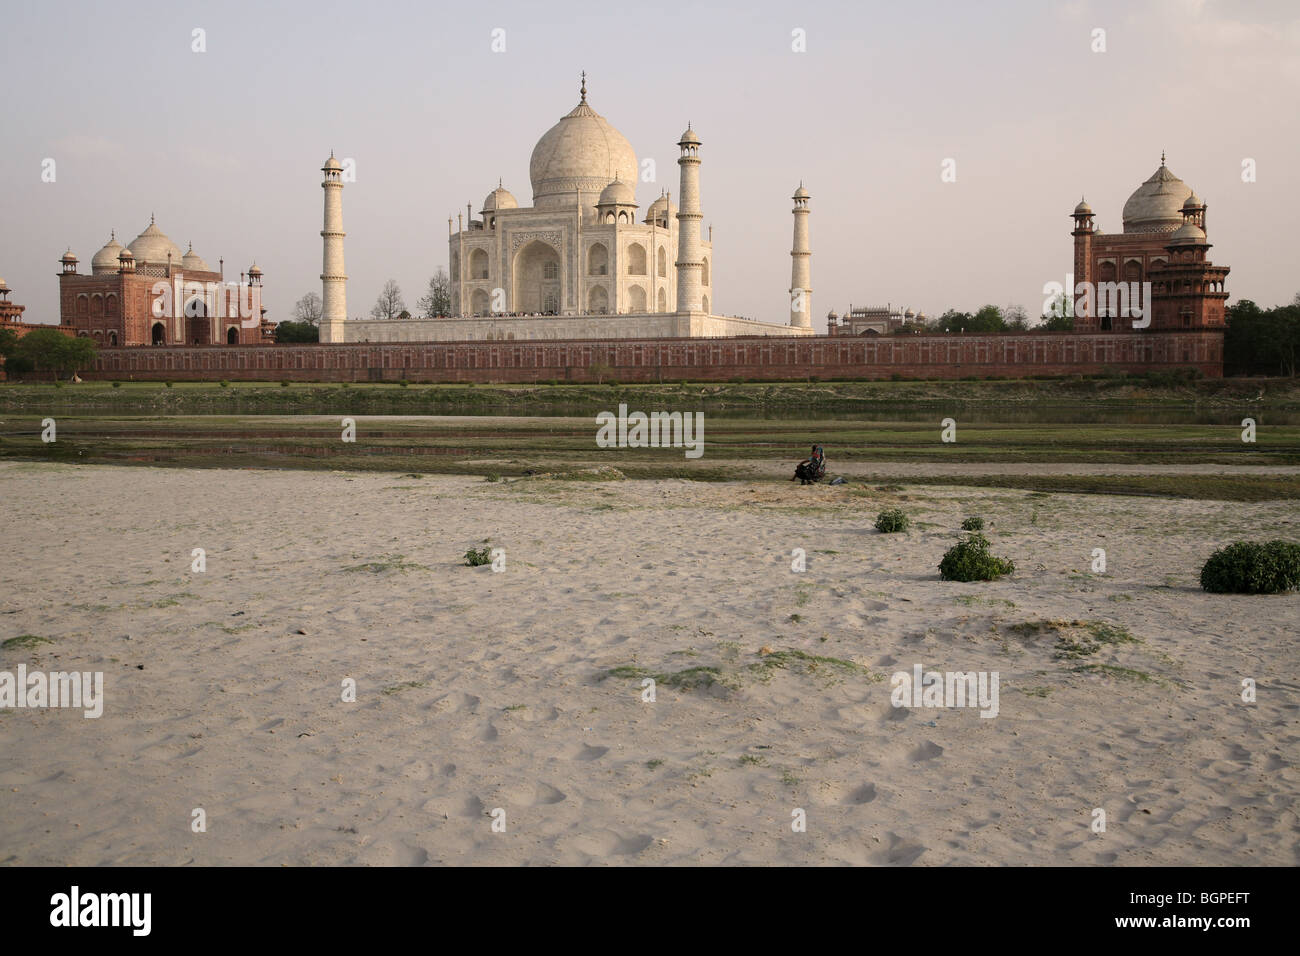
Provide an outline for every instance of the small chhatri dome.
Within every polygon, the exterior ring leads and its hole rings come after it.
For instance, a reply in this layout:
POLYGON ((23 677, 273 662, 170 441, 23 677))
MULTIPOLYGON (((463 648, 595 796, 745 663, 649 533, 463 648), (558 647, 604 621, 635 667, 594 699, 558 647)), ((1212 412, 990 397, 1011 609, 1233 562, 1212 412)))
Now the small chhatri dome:
POLYGON ((123 249, 119 256, 119 260, 134 260, 134 256, 129 247, 123 249))
POLYGON ((602 190, 597 205, 627 205, 636 206, 635 194, 632 187, 617 178, 602 190))
POLYGON ((191 242, 181 261, 182 268, 189 271, 199 271, 208 272, 212 271, 200 256, 193 252, 191 242))
POLYGON ((647 213, 644 221, 648 222, 664 220, 672 221, 676 215, 677 209, 671 202, 670 197, 662 191, 660 197, 656 198, 647 209, 647 213))
POLYGON ((263 273, 259 266, 255 262, 247 269, 247 274, 250 276, 261 276, 263 273))
POLYGON ((72 253, 69 246, 69 248, 61 258, 62 263, 74 263, 78 262, 78 258, 72 253))
POLYGON ((489 212, 501 210, 518 208, 518 202, 511 192, 504 188, 499 179, 499 185, 485 198, 481 212, 489 212))
POLYGON ((1186 200, 1183 205, 1183 209, 1195 209, 1199 208, 1203 205, 1202 201, 1193 191, 1186 200))
POLYGON ((329 158, 322 167, 322 171, 341 171, 343 167, 341 163, 335 158, 332 150, 329 158))
POLYGON ((107 272, 115 272, 118 267, 118 257, 124 247, 115 239, 115 231, 113 231, 107 244, 94 254, 91 261, 92 274, 99 274, 107 272))
POLYGON ((916 312, 909 308, 904 314, 906 319, 912 319, 916 317, 916 312))
POLYGON ((1093 211, 1091 207, 1082 196, 1080 203, 1075 207, 1074 214, 1077 215, 1092 215, 1093 211))
POLYGON ((6 292, 10 291, 4 279, 0 277, 0 292, 6 292))
POLYGON ((177 245, 159 229, 151 216, 151 224, 127 246, 139 261, 161 265, 166 264, 170 253, 171 260, 179 264, 183 256, 177 245))
POLYGON ((1179 243, 1186 244, 1204 243, 1207 237, 1203 229, 1191 222, 1187 222, 1174 232, 1170 238, 1170 244, 1179 243))
POLYGON ((797 190, 794 194, 792 198, 796 200, 801 199, 807 199, 811 197, 809 193, 801 182, 797 190))
POLYGON ((1161 165, 1128 199, 1123 209, 1123 232, 1152 233, 1171 232, 1182 223, 1181 211, 1185 201, 1192 193, 1192 189, 1166 167, 1163 155, 1161 165))
POLYGON ((682 135, 679 141, 679 145, 693 144, 700 145, 700 141, 688 122, 688 128, 682 135))

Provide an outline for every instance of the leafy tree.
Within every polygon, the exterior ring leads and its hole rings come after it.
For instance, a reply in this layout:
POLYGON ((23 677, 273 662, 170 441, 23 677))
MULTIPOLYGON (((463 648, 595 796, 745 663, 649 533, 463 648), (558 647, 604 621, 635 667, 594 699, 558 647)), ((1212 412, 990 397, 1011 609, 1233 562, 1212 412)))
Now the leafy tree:
POLYGON ((388 279, 371 311, 371 317, 375 319, 393 319, 398 317, 406 308, 399 285, 394 279, 388 279))
POLYGON ((1225 354, 1225 371, 1229 374, 1257 374, 1294 376, 1300 363, 1300 305, 1292 304, 1264 310, 1251 300, 1241 300, 1226 309, 1225 354))
POLYGON ((1017 331, 1026 331, 1029 327, 1027 310, 1022 306, 1014 303, 1006 306, 1002 311, 1002 318, 1008 330, 1017 331))
POLYGON ((417 305, 421 315, 426 318, 432 318, 449 314, 451 307, 451 298, 450 281, 446 270, 440 268, 429 281, 426 294, 418 300, 417 305))
POLYGON ((49 371, 56 380, 60 372, 71 374, 93 363, 96 353, 95 343, 87 337, 71 337, 54 328, 31 331, 21 337, 13 347, 12 359, 6 365, 10 371, 28 370, 49 371), (13 360, 17 360, 18 368, 13 367, 13 360))
POLYGON ((320 295, 314 292, 309 292, 303 296, 295 303, 292 313, 294 321, 315 326, 319 324, 323 313, 323 303, 320 295))
POLYGON ((281 344, 314 342, 319 341, 319 327, 308 322, 287 320, 279 322, 275 329, 275 341, 281 344))
POLYGON ((1046 332, 1061 332, 1074 331, 1074 316, 1062 313, 1047 315, 1035 329, 1046 332))
POLYGON ((968 313, 948 309, 935 322, 936 331, 953 332, 958 332, 970 326, 973 317, 968 313))

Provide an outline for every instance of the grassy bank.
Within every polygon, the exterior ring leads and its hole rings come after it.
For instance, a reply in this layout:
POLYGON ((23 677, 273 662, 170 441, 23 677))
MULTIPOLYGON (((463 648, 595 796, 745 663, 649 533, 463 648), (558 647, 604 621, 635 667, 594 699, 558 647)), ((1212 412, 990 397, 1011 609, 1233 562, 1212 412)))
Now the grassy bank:
POLYGON ((66 412, 82 410, 125 414, 332 413, 347 414, 527 414, 553 408, 582 412, 605 410, 623 400, 634 406, 658 405, 760 413, 788 411, 869 412, 872 408, 963 403, 992 407, 1079 406, 1171 406, 1260 409, 1300 409, 1300 381, 1293 379, 1229 379, 1188 381, 1166 376, 1073 379, 982 381, 747 383, 675 383, 659 385, 512 385, 340 384, 231 382, 224 386, 214 382, 165 384, 140 382, 63 384, 41 383, 0 385, 0 411, 56 410, 66 412))
POLYGON ((182 467, 285 468, 384 471, 415 475, 443 473, 517 477, 610 465, 630 478, 673 478, 697 480, 785 480, 813 440, 828 448, 832 474, 844 474, 851 482, 970 485, 1056 492, 1143 494, 1223 500, 1300 499, 1300 473, 1223 473, 1223 468, 1300 469, 1300 425, 1261 427, 1254 443, 1243 443, 1239 427, 1206 425, 966 424, 958 420, 956 443, 942 442, 939 423, 854 420, 821 421, 706 418, 704 456, 688 460, 681 448, 597 448, 595 423, 588 417, 466 417, 454 419, 356 419, 355 441, 344 441, 341 418, 329 416, 165 416, 126 418, 57 415, 57 442, 43 443, 40 415, 6 414, 0 422, 0 459, 86 463, 144 464, 182 467), (1099 474, 1109 464, 1132 474, 1099 474), (1078 473, 1044 466, 1079 465, 1078 473), (1157 473, 1170 465, 1181 469, 1179 474, 1157 473))

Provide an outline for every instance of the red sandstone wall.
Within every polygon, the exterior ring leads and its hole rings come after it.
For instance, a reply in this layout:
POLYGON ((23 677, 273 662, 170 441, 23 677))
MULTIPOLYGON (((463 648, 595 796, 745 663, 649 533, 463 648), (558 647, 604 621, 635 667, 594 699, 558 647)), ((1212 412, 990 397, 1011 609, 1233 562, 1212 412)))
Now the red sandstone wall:
POLYGON ((1193 367, 1206 377, 1222 377, 1224 334, 1220 331, 1134 333, 1012 333, 977 335, 913 335, 858 338, 819 336, 798 338, 748 337, 708 339, 584 340, 529 342, 396 343, 117 348, 101 350, 94 370, 83 374, 87 378, 153 380, 233 380, 474 382, 595 381, 592 365, 605 365, 604 378, 622 382, 693 381, 745 379, 922 378, 1094 374, 1110 370, 1139 371, 1193 367))

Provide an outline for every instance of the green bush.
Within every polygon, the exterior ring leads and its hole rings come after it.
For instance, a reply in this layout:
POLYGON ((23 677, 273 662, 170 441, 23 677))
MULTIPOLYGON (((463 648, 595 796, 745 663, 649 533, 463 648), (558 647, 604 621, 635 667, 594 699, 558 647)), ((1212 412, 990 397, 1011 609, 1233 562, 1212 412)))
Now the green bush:
POLYGON ((941 579, 966 582, 973 581, 989 581, 1014 572, 1014 564, 1009 560, 998 558, 988 552, 989 543, 983 535, 973 531, 945 553, 939 567, 941 579))
POLYGON ((409 387, 409 381, 405 379, 401 379, 403 380, 399 380, 398 385, 403 388, 409 387))
POLYGON ((120 388, 122 384, 120 381, 114 381, 110 384, 112 388, 120 388))
POLYGON ((977 516, 969 516, 961 523, 961 529, 967 531, 982 531, 985 525, 984 518, 977 516))
POLYGON ((500 481, 500 475, 497 473, 490 473, 485 477, 485 481, 492 483, 500 481))
POLYGON ((879 514, 875 522, 875 528, 882 533, 892 533, 906 531, 910 525, 910 518, 900 509, 895 508, 884 511, 879 514))
POLYGON ((1212 554, 1201 569, 1200 580, 1203 590, 1216 593, 1272 594, 1300 589, 1300 544, 1279 540, 1264 542, 1236 542, 1212 554))
POLYGON ((167 381, 164 383, 165 387, 169 389, 173 387, 173 383, 171 381, 167 381))
POLYGON ((490 548, 485 546, 479 549, 470 548, 465 554, 465 564, 471 567, 480 566, 490 563, 490 548))
POLYGON ((280 386, 284 388, 288 388, 290 386, 290 382, 287 380, 280 380, 280 386))
POLYGON ((218 386, 224 389, 229 387, 229 382, 226 380, 221 380, 218 386))

